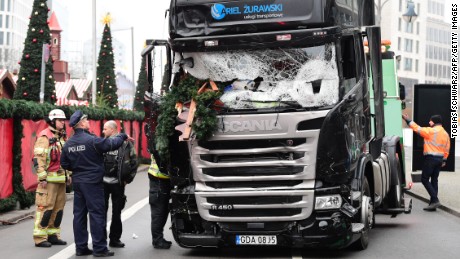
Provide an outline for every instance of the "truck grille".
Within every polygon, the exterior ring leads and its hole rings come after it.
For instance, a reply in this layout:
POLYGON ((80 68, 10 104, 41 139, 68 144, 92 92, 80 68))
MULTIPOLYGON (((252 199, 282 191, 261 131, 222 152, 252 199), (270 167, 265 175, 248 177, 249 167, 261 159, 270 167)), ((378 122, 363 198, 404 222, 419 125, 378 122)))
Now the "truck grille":
POLYGON ((294 175, 304 171, 304 167, 300 166, 283 166, 271 167, 255 166, 253 167, 235 167, 213 168, 203 168, 202 170, 203 174, 215 177, 221 177, 238 176, 242 177, 255 176, 262 176, 285 175, 294 175))
MULTIPOLYGON (((288 221, 301 220, 310 216, 314 206, 315 163, 319 129, 300 130, 297 126, 309 119, 313 120, 325 116, 327 111, 272 115, 268 114, 253 116, 259 120, 269 120, 276 117, 281 126, 276 129, 277 132, 264 131, 216 133, 214 137, 207 141, 193 141, 189 143, 195 186, 195 195, 200 216, 206 220, 217 222, 249 222, 288 221)), ((237 116, 227 116, 223 119, 230 121, 241 119, 237 116)), ((251 116, 244 117, 251 120, 251 116)))
POLYGON ((273 217, 284 217, 293 216, 301 213, 301 209, 292 209, 288 210, 284 209, 243 209, 241 210, 210 210, 210 215, 214 216, 227 217, 263 217, 269 215, 273 217))

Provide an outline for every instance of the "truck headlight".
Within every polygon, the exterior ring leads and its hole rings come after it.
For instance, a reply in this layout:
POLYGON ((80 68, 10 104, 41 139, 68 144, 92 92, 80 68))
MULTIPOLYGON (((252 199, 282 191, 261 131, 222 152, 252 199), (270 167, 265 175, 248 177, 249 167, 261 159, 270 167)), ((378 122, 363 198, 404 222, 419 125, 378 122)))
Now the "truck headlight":
POLYGON ((340 195, 329 195, 327 196, 320 196, 316 197, 315 206, 315 210, 338 209, 341 207, 342 203, 342 199, 340 195))

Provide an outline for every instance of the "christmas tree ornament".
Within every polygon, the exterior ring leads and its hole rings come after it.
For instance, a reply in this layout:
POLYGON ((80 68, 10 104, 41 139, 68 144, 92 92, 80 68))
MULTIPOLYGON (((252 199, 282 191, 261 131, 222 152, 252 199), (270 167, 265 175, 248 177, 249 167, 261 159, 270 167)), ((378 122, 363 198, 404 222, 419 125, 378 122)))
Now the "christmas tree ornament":
POLYGON ((34 69, 35 74, 36 73, 40 71, 36 68, 37 69, 34 69))
POLYGON ((35 32, 35 28, 32 28, 31 31, 35 32))
POLYGON ((34 43, 38 42, 37 41, 37 39, 35 38, 31 41, 34 43))
POLYGON ((45 32, 42 30, 40 30, 39 33, 42 34, 45 32))
POLYGON ((30 57, 29 53, 28 55, 27 53, 25 56, 26 59, 29 59, 30 57))
POLYGON ((23 96, 27 96, 28 94, 29 93, 25 92, 24 91, 23 96))
POLYGON ((37 15, 39 14, 37 10, 34 14, 37 15))
POLYGON ((24 77, 21 78, 23 82, 24 81, 27 79, 24 77))

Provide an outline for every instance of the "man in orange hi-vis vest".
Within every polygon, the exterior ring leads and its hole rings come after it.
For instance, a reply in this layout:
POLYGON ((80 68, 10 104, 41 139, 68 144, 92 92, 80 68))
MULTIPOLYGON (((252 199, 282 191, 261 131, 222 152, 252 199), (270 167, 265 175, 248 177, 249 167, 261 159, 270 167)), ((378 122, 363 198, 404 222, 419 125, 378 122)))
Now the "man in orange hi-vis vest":
POLYGON ((438 198, 438 180, 440 169, 445 166, 449 154, 450 146, 450 136, 442 126, 442 117, 439 115, 432 115, 429 122, 430 127, 421 127, 413 121, 404 113, 402 117, 413 131, 424 138, 424 146, 423 150, 424 158, 424 162, 422 170, 422 183, 430 196, 430 202, 429 206, 423 209, 427 211, 434 211, 441 205, 438 198))

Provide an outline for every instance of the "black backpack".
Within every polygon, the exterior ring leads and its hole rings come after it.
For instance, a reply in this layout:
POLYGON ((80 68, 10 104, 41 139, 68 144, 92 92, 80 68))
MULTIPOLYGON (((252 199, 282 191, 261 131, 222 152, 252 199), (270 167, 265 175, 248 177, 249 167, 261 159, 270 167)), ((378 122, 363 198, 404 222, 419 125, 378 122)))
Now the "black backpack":
POLYGON ((121 184, 124 180, 128 183, 132 182, 137 172, 138 165, 137 158, 133 149, 133 146, 131 142, 125 141, 122 145, 118 150, 117 163, 117 168, 119 173, 118 176, 119 181, 121 184))

